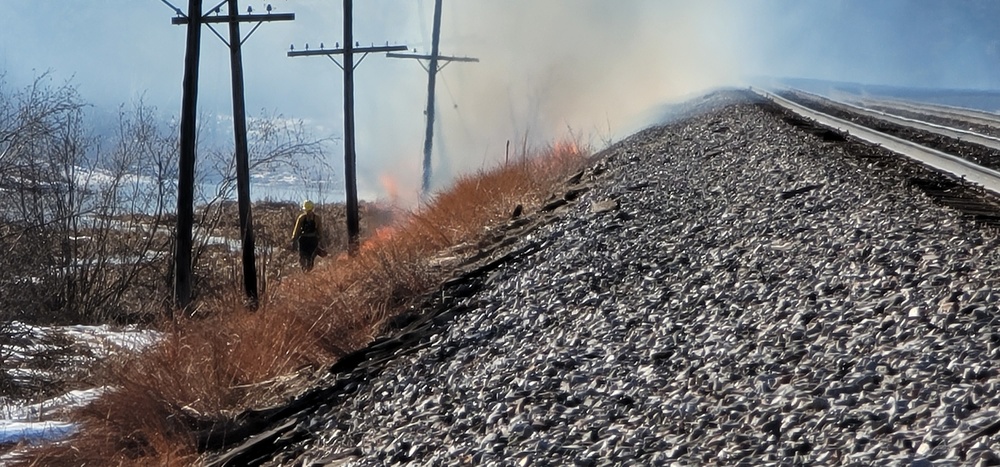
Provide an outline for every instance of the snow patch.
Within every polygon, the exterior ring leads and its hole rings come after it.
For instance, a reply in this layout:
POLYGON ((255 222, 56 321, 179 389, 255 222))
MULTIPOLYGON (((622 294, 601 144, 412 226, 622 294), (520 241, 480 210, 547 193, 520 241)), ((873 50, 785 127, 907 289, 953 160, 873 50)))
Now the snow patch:
MULTIPOLYGON (((94 326, 81 325, 67 326, 34 326, 19 322, 8 323, 8 331, 17 337, 9 344, 0 346, 0 350, 7 358, 5 371, 11 378, 51 377, 54 370, 19 367, 19 359, 28 359, 32 355, 50 350, 56 351, 54 342, 61 342, 64 346, 66 341, 88 349, 93 357, 86 357, 74 364, 83 365, 93 364, 93 360, 124 352, 138 352, 156 343, 160 337, 159 332, 131 327, 117 328, 106 325, 94 326)), ((36 443, 44 441, 58 441, 73 434, 78 427, 64 419, 71 410, 87 405, 105 393, 110 388, 100 387, 73 391, 38 403, 26 404, 9 403, 5 406, 0 406, 0 443, 36 443)), ((17 453, 0 456, 0 465, 11 458, 17 453)))

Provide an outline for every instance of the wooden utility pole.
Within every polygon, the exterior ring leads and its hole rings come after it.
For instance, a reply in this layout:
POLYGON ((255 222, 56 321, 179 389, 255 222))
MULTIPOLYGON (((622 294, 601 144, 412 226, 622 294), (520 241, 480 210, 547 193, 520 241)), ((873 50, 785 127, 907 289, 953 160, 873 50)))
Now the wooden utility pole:
MULTIPOLYGON (((175 303, 178 308, 183 309, 190 305, 192 288, 192 231, 193 227, 194 171, 196 156, 196 126, 198 81, 200 50, 201 15, 196 13, 189 23, 186 35, 186 45, 180 132, 179 176, 178 181, 176 238, 174 256, 174 293, 175 303)), ((201 0, 189 0, 188 12, 201 12, 201 0)), ((181 11, 174 8, 179 15, 181 11)))
POLYGON ((238 11, 238 0, 228 0, 229 14, 229 46, 230 50, 235 148, 237 179, 238 207, 239 214, 244 286, 244 290, 251 307, 255 308, 258 301, 257 279, 255 263, 255 246, 250 197, 249 162, 242 55, 242 36, 240 30, 240 24, 236 19, 238 11))
POLYGON ((357 251, 360 233, 356 170, 354 103, 354 70, 369 53, 399 51, 408 50, 406 45, 359 47, 353 37, 353 0, 343 0, 344 16, 344 47, 340 48, 338 43, 334 49, 321 48, 317 50, 291 50, 286 54, 290 57, 311 56, 327 56, 344 71, 344 112, 345 180, 348 246, 349 253, 353 254, 357 251), (334 54, 344 56, 342 65, 333 58, 334 54), (357 53, 364 54, 355 64, 353 55, 357 53))
POLYGON ((440 62, 448 63, 456 61, 461 62, 479 62, 477 58, 440 56, 439 49, 442 9, 442 0, 436 0, 433 20, 432 43, 431 55, 403 54, 387 54, 387 57, 396 58, 409 58, 428 61, 428 65, 424 68, 428 71, 428 100, 426 110, 426 123, 425 138, 423 150, 423 171, 421 191, 423 197, 429 194, 432 169, 431 161, 433 138, 433 130, 435 119, 435 101, 436 75, 444 66, 439 66, 440 62))
MULTIPOLYGON (((269 5, 266 14, 252 14, 252 8, 248 8, 247 15, 240 15, 237 0, 225 0, 210 11, 216 16, 202 15, 201 0, 190 0, 189 11, 199 13, 185 16, 175 9, 178 14, 171 22, 176 25, 188 24, 188 56, 185 69, 184 94, 181 127, 181 165, 178 186, 178 217, 177 250, 175 254, 175 297, 179 307, 185 308, 191 301, 192 252, 193 202, 195 153, 197 75, 201 23, 205 24, 230 48, 234 118, 235 152, 237 171, 237 183, 244 281, 244 290, 250 305, 255 307, 258 297, 250 193, 248 148, 241 46, 263 22, 294 20, 294 13, 272 14, 269 5), (229 23, 229 42, 213 28, 212 23, 229 23), (252 22, 257 23, 244 39, 239 27, 240 22, 252 22), (220 7, 227 3, 228 11, 227 16, 219 16, 220 7), (193 67, 191 60, 192 34, 195 34, 193 67), (189 67, 193 68, 193 78, 189 81, 189 67), (190 145, 190 157, 184 156, 190 145), (189 109, 189 95, 192 96, 189 109)), ((160 0, 169 5, 168 1, 160 0)))
POLYGON ((358 246, 360 232, 359 221, 359 205, 357 191, 355 137, 354 104, 354 73, 353 4, 353 0, 343 0, 344 60, 343 68, 344 74, 343 96, 344 114, 345 167, 346 217, 349 253, 353 255, 358 246))

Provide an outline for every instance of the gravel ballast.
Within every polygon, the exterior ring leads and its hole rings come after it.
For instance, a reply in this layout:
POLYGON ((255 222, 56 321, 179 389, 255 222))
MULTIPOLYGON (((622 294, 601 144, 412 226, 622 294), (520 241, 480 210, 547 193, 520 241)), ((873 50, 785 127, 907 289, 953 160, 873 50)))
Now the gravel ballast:
POLYGON ((608 150, 584 177, 591 189, 562 209, 557 219, 520 239, 540 246, 495 270, 478 292, 455 303, 464 311, 419 343, 419 349, 397 357, 301 419, 299 429, 310 437, 272 459, 270 465, 381 465, 404 462, 438 465, 499 464, 527 465, 696 464, 925 464, 940 460, 972 464, 998 461, 1000 438, 989 433, 965 439, 1000 418, 996 357, 1000 349, 995 288, 1000 279, 997 230, 980 226, 932 200, 907 180, 934 176, 913 165, 897 163, 889 153, 790 123, 782 112, 741 92, 726 92, 705 100, 706 110, 685 120, 642 132, 608 150))

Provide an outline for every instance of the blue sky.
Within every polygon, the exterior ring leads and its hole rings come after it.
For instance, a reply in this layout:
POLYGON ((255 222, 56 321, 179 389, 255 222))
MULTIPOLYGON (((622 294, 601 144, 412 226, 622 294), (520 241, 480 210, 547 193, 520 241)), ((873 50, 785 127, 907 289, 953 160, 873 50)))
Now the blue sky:
MULTIPOLYGON (((481 64, 452 64, 439 74, 440 153, 434 157, 441 185, 450 177, 502 160, 505 142, 526 137, 537 145, 573 133, 598 143, 609 137, 621 137, 645 123, 641 118, 650 108, 722 85, 741 85, 748 76, 776 75, 917 86, 1000 88, 999 4, 985 0, 840 0, 445 0, 442 53, 480 57, 481 64)), ((96 108, 112 109, 141 96, 167 117, 179 113, 185 28, 169 24, 173 12, 159 0, 3 0, 4 13, 0 17, 0 65, 10 86, 21 86, 45 70, 57 81, 70 80, 96 108)), ((341 71, 324 58, 286 58, 289 45, 333 43, 341 39, 341 2, 334 0, 270 0, 276 11, 296 13, 296 22, 264 24, 244 46, 248 110, 265 109, 309 121, 321 136, 341 136, 341 71)), ((406 192, 418 188, 427 73, 414 61, 369 56, 358 69, 356 88, 359 173, 363 190, 377 193, 380 175, 396 177, 406 192)), ((361 43, 401 43, 428 53, 433 0, 368 0, 355 2, 355 36, 361 43)), ((228 54, 221 42, 206 29, 203 34, 200 104, 204 113, 230 113, 228 54)), ((240 1, 263 12, 265 0, 240 1)), ((187 0, 171 0, 186 9, 187 0)))

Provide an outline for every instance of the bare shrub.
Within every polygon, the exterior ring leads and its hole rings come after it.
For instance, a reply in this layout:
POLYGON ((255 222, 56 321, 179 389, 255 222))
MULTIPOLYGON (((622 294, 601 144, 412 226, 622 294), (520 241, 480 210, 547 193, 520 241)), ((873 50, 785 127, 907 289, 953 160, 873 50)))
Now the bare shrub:
MULTIPOLYGON (((85 109, 73 86, 47 87, 44 74, 26 89, 12 93, 0 88, 0 112, 3 118, 5 169, 0 175, 0 211, 3 215, 1 243, 10 254, 4 257, 9 266, 0 273, 0 287, 18 292, 5 295, 0 306, 15 318, 61 322, 89 322, 113 320, 153 312, 158 303, 149 296, 162 295, 163 287, 139 291, 139 279, 163 278, 165 271, 156 269, 166 254, 169 236, 162 229, 164 209, 173 192, 168 182, 175 164, 173 142, 156 123, 155 111, 139 103, 132 109, 119 111, 118 133, 111 137, 108 150, 84 128, 85 109), (121 305, 132 305, 127 315, 121 305)), ((142 281, 147 284, 161 284, 161 281, 142 281)))
POLYGON ((46 228, 52 221, 47 211, 42 211, 44 196, 57 188, 45 181, 49 171, 44 159, 36 156, 37 152, 58 145, 59 133, 66 134, 73 132, 65 126, 71 124, 83 106, 74 89, 68 86, 53 88, 47 86, 47 77, 43 75, 24 90, 10 91, 0 75, 0 220, 0 248, 6 254, 0 255, 0 287, 7 292, 0 299, 0 310, 5 313, 5 318, 20 318, 24 314, 19 312, 23 307, 49 301, 47 283, 55 279, 51 269, 57 263, 53 255, 38 255, 51 250, 58 244, 46 228))

